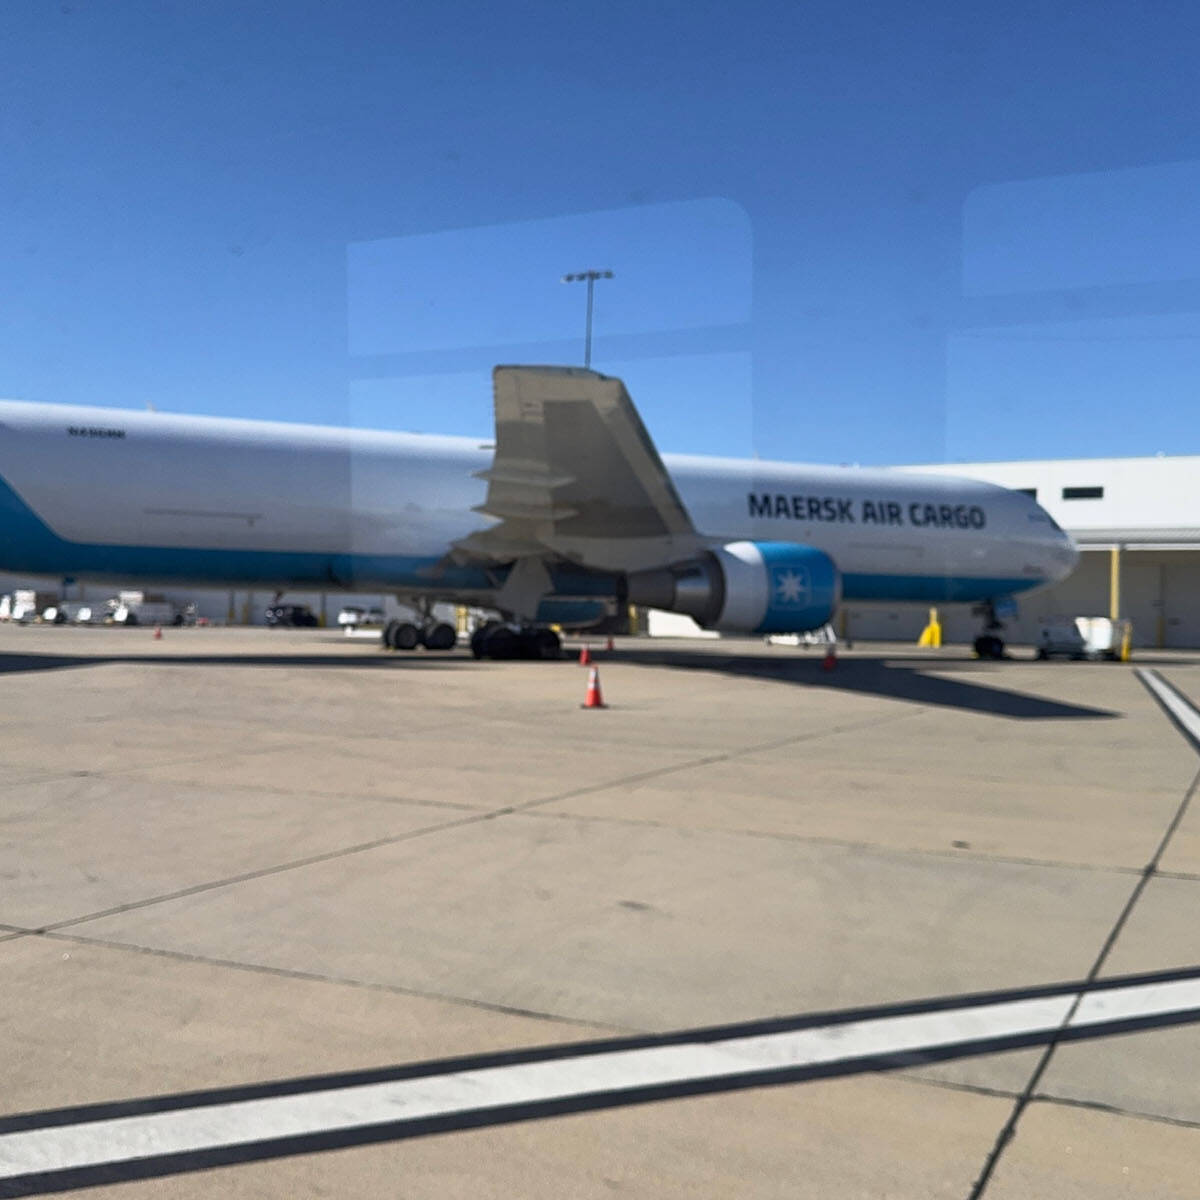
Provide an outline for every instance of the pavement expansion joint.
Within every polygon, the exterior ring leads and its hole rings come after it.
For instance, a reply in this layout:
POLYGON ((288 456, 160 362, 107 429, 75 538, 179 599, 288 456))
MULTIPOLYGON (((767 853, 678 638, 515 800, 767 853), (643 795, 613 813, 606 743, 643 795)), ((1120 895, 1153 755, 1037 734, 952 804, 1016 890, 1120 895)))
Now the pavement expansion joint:
MULTIPOLYGON (((259 796, 274 796, 287 799, 300 795, 332 799, 342 802, 374 803, 400 805, 465 813, 478 812, 478 808, 459 801, 357 791, 312 789, 302 787, 292 788, 253 783, 231 782, 222 780, 216 788, 222 793, 247 793, 259 796)), ((112 779, 137 779, 140 774, 153 776, 164 764, 154 764, 113 772, 112 779)), ((108 772, 87 772, 90 777, 101 779, 109 777, 108 772)), ((182 781, 183 786, 209 789, 209 785, 182 781)), ((174 763, 167 766, 181 765, 174 763)))
POLYGON ((410 841, 425 836, 482 822, 494 816, 494 812, 473 812, 454 820, 372 840, 241 873, 237 875, 200 883, 181 889, 109 907, 105 909, 47 924, 44 931, 51 932, 107 917, 138 910, 335 860, 410 841))
POLYGON ((1139 1110, 1098 1101, 1058 1096, 1046 1093, 1039 1093, 1031 1098, 1031 1104, 1040 1104, 1102 1112, 1117 1116, 1187 1129, 1200 1129, 1200 1121, 1193 1121, 1139 1110))
MULTIPOLYGON (((1040 1105, 1091 1110, 1148 1122, 1190 1129, 1200 1129, 1200 1121, 1192 1121, 1118 1105, 1043 1092, 1039 1092, 1030 1097, 1029 1106, 1040 1105)), ((920 1086, 1014 1101, 1021 1094, 1013 1090, 957 1081, 939 1079, 916 1072, 897 1072, 895 1078, 920 1086)))
MULTIPOLYGON (((1103 864, 999 854, 953 847, 892 847, 884 844, 824 835, 701 824, 684 824, 662 820, 608 814, 528 811, 519 814, 534 819, 582 822, 717 834, 761 840, 829 846, 891 859, 933 857, 944 859, 1114 874, 1140 875, 1144 868, 1138 865, 1103 864)), ((1181 878, 1200 878, 1181 874, 1181 878)))
POLYGON ((1182 871, 1157 868, 1154 873, 1157 878, 1178 880, 1188 882, 1200 882, 1200 874, 1193 872, 1182 871))
POLYGON ((589 1030, 600 1030, 623 1035, 641 1034, 645 1031, 628 1026, 511 1005, 458 994, 271 965, 209 956, 136 943, 50 931, 27 930, 16 936, 28 936, 122 953, 128 953, 276 977, 438 1001, 504 1015, 532 1019, 589 1030))
POLYGON ((704 756, 682 762, 649 769, 607 781, 599 781, 547 797, 536 798, 511 806, 508 811, 519 814, 538 807, 670 775, 741 759, 757 753, 780 749, 843 733, 860 731, 916 716, 922 709, 886 715, 865 722, 857 722, 823 728, 704 756))

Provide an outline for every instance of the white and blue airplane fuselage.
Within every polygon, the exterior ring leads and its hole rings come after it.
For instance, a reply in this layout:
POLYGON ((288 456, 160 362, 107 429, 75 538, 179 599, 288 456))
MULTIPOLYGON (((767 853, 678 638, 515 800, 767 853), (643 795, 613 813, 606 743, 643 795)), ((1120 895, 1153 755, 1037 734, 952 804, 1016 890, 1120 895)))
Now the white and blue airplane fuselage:
POLYGON ((885 470, 657 454, 631 408, 601 412, 602 433, 572 440, 559 431, 578 424, 580 403, 591 421, 601 401, 573 399, 569 416, 556 398, 529 400, 530 389, 561 381, 587 389, 604 376, 546 368, 498 368, 496 441, 96 408, 0 401, 0 570, 127 584, 148 582, 286 589, 377 591, 495 607, 519 618, 555 619, 583 598, 659 601, 720 627, 762 632, 827 617, 840 601, 988 602, 1055 581, 1069 573, 1078 557, 1070 540, 1031 498, 987 483, 885 470), (500 374, 507 369, 526 390, 519 416, 506 421, 501 411, 500 374), (696 596, 714 581, 720 595, 696 596))

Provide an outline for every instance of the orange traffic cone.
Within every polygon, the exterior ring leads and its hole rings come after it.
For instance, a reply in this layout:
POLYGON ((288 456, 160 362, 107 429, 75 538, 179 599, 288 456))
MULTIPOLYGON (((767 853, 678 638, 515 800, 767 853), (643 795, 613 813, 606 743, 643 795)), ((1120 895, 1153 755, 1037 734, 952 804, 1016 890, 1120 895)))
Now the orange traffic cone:
POLYGON ((590 646, 586 643, 581 649, 579 659, 579 665, 587 666, 591 664, 590 646))
POLYGON ((592 666, 589 673, 585 702, 580 706, 586 709, 593 708, 604 708, 608 707, 603 701, 597 667, 592 666))
POLYGON ((822 669, 825 671, 831 671, 837 666, 836 647, 834 644, 830 644, 822 661, 822 669))
POLYGON ((162 630, 161 625, 156 625, 153 636, 154 640, 162 640, 162 630))

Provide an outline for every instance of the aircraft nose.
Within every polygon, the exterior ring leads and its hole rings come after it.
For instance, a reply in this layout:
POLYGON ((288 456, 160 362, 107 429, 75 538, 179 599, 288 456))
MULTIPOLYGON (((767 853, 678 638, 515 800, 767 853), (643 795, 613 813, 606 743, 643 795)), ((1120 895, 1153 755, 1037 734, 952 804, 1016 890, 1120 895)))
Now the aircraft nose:
POLYGON ((1059 530, 1057 541, 1053 544, 1051 551, 1052 569, 1051 575, 1056 582, 1066 578, 1074 571, 1079 562, 1080 552, 1072 537, 1064 531, 1059 530))

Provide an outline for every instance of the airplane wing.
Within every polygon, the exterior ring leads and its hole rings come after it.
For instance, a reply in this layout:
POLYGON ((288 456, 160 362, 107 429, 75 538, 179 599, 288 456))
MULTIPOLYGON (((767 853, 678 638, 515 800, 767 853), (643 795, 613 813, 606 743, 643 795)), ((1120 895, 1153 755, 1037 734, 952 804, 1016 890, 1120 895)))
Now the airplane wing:
POLYGON ((534 563, 522 560, 563 559, 597 569, 626 571, 668 564, 691 555, 703 544, 622 381, 581 367, 497 366, 493 372, 497 448, 491 468, 479 474, 488 484, 487 498, 477 510, 498 519, 498 523, 455 544, 462 557, 519 563, 513 579, 514 589, 532 589, 539 575, 534 563))

